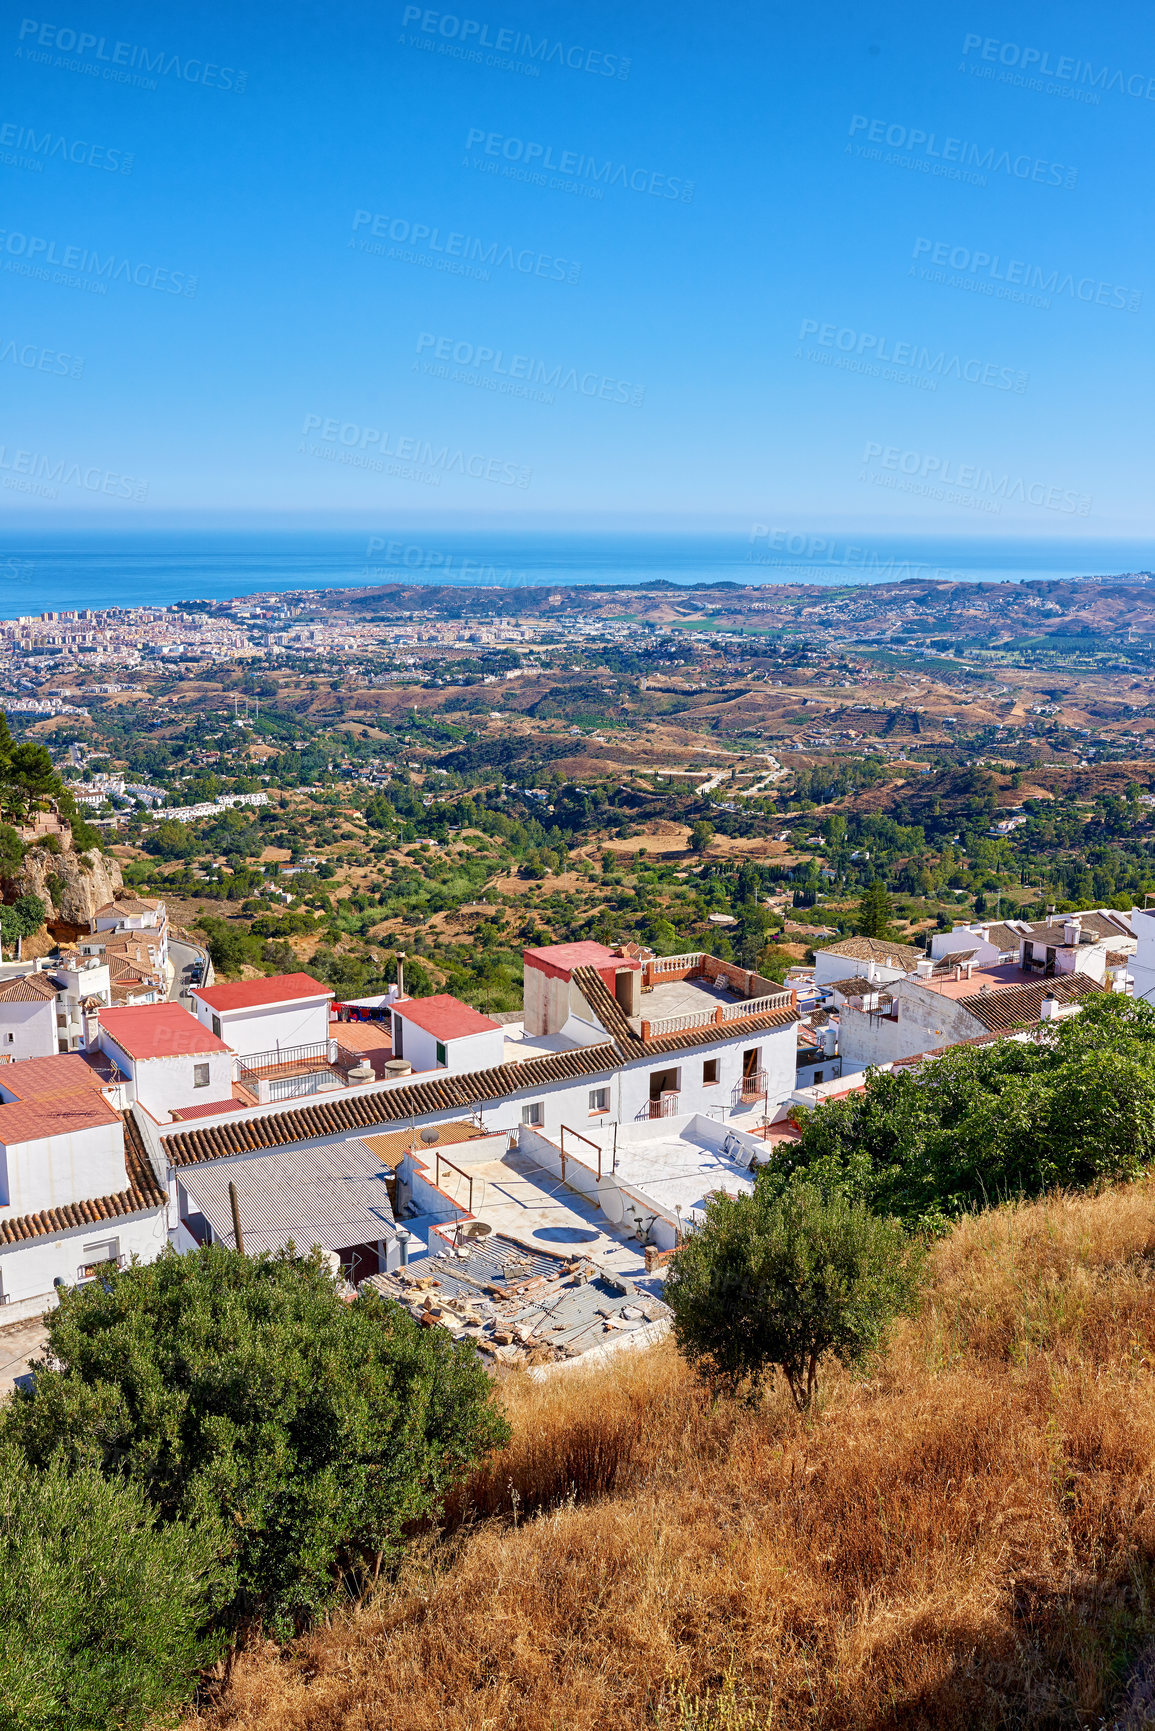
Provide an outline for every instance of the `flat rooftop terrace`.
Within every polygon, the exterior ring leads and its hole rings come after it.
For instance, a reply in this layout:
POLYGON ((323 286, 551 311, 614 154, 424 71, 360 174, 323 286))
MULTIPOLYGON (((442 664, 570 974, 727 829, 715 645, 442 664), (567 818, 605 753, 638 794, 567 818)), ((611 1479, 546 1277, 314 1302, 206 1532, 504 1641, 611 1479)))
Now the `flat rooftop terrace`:
MULTIPOLYGON (((614 1175, 619 1182, 636 1187, 674 1216, 679 1212, 687 1223, 694 1213, 703 1211, 708 1194, 718 1191, 737 1196, 753 1193, 755 1173, 744 1164, 748 1154, 747 1140, 724 1131, 718 1145, 695 1129, 691 1122, 680 1130, 671 1128, 658 1135, 632 1137, 619 1128, 614 1175)), ((759 1160, 766 1157, 759 1149, 759 1160)))

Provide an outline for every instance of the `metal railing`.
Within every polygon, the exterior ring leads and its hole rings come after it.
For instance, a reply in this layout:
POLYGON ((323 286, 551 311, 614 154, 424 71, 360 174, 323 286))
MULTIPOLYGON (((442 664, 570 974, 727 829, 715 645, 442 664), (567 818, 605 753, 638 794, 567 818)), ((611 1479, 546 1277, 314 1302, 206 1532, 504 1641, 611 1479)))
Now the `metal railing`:
POLYGON ((289 1066, 313 1062, 329 1065, 333 1043, 327 1039, 321 1042, 310 1043, 252 1054, 238 1058, 238 1081, 257 1081, 289 1066))
POLYGON ((676 1092, 666 1092, 658 1099, 649 1101, 635 1117, 636 1122, 664 1118, 677 1115, 679 1111, 680 1094, 676 1092))
POLYGON ((744 1075, 741 1080, 734 1088, 732 1094, 732 1105, 737 1106, 750 1103, 767 1096, 769 1087, 769 1074, 764 1070, 760 1069, 744 1075))
MULTIPOLYGON (((599 1180, 602 1176, 602 1150, 599 1144, 568 1126, 562 1124, 560 1134, 561 1170, 562 1181, 565 1182, 565 1167, 567 1156, 565 1140, 567 1134, 595 1151, 597 1155, 597 1176, 599 1180)), ((585 1166, 585 1162, 570 1154, 569 1159, 578 1159, 578 1163, 585 1166)))

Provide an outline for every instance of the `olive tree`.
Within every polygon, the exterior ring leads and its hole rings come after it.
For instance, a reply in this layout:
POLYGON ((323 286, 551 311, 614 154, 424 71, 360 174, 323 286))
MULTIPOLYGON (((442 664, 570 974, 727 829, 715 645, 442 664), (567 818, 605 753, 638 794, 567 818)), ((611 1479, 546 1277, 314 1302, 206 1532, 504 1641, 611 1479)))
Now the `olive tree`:
POLYGON ((839 1189, 827 1194, 799 1178, 782 1185, 763 1173, 752 1196, 715 1195, 707 1201, 704 1221, 671 1260, 665 1288, 679 1345, 709 1379, 735 1393, 745 1385, 757 1393, 769 1371, 781 1369, 798 1410, 808 1410, 814 1396, 820 1362, 828 1354, 846 1366, 860 1366, 883 1344, 890 1321, 911 1305, 917 1292, 920 1251, 897 1223, 880 1218, 839 1189))

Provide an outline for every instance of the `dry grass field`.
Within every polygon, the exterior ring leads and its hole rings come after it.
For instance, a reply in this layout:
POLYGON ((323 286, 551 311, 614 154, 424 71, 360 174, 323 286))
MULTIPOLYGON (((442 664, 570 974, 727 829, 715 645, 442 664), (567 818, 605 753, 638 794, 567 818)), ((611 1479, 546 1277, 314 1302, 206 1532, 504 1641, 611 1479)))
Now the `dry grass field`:
POLYGON ((870 1381, 828 1374, 819 1411, 806 1424, 774 1390, 758 1410, 710 1401, 671 1345, 541 1383, 512 1379, 503 1390, 515 1431, 509 1448, 476 1474, 446 1527, 367 1607, 342 1613, 288 1649, 252 1648, 238 1660, 228 1692, 193 1721, 205 1731, 630 1731, 649 1726, 691 1731, 1037 1728, 1147 1725, 1154 1696, 1146 1655, 1155 1637, 1155 1184, 1148 1182, 1093 1198, 1054 1200, 968 1219, 936 1249, 923 1313, 902 1327, 870 1381))

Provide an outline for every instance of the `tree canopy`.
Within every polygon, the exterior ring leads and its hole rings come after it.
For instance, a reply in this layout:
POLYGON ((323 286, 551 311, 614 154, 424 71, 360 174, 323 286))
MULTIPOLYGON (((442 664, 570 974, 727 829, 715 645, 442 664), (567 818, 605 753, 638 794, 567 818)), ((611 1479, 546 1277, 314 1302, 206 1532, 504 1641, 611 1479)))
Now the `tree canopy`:
POLYGON ((1155 1010, 1142 1001, 1107 993, 1084 1000, 1079 1014, 1045 1025, 1037 1038, 958 1047, 915 1069, 871 1073, 865 1091, 826 1103, 801 1119, 801 1142, 787 1147, 781 1157, 788 1167, 822 1181, 842 1183, 880 1212, 935 1231, 965 1211, 1062 1187, 1080 1188, 1137 1177, 1155 1156, 1155 1010))
POLYGON ((429 1516, 476 1455, 506 1440, 507 1428, 494 1403, 492 1386, 472 1345, 456 1344, 443 1330, 422 1328, 399 1307, 366 1290, 346 1305, 321 1260, 289 1254, 248 1258, 215 1245, 109 1274, 88 1286, 68 1290, 48 1319, 49 1344, 31 1392, 18 1394, 2 1417, 2 1432, 34 1468, 89 1469, 136 1487, 164 1526, 184 1522, 209 1538, 220 1571, 217 1618, 227 1628, 261 1620, 277 1631, 300 1625, 330 1601, 342 1578, 354 1586, 400 1555, 411 1524, 429 1516))
POLYGON ((747 1383, 756 1391, 773 1366, 782 1370, 797 1408, 806 1410, 814 1398, 819 1364, 828 1353, 847 1366, 862 1365, 880 1345, 894 1316, 911 1305, 917 1290, 919 1251, 897 1223, 883 1219, 839 1188, 824 1195, 818 1186, 796 1178, 780 1182, 768 1171, 760 1174, 753 1195, 736 1197, 720 1193, 707 1200, 704 1225, 695 1230, 671 1261, 665 1288, 679 1345, 713 1379, 734 1393, 747 1383))

